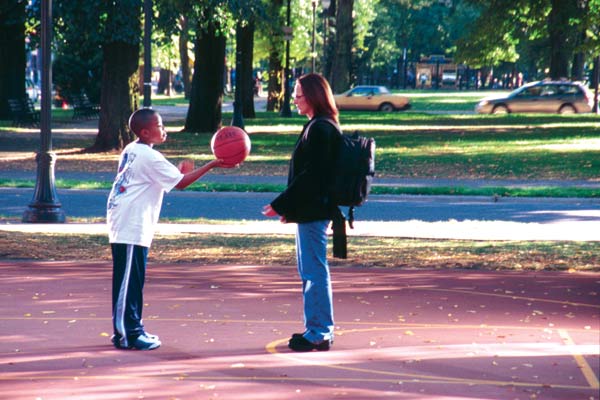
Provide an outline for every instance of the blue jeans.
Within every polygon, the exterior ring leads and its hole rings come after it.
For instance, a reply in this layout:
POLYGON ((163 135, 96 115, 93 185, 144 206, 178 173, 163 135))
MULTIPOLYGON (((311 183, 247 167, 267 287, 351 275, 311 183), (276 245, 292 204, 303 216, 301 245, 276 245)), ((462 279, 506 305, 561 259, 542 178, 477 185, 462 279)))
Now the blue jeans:
POLYGON ((333 340, 333 331, 334 327, 333 312, 332 289, 330 274, 327 258, 327 228, 330 221, 326 220, 297 224, 296 243, 297 262, 299 275, 302 281, 304 310, 304 322, 306 330, 304 336, 309 342, 319 343, 325 340, 333 340))

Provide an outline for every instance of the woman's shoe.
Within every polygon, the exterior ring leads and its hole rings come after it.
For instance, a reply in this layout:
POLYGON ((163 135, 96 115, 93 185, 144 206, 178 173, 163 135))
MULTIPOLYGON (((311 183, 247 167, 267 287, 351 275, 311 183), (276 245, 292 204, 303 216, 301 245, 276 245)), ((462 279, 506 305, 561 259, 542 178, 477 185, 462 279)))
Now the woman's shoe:
POLYGON ((329 340, 325 340, 317 344, 313 343, 309 341, 301 335, 294 334, 289 341, 288 346, 291 350, 301 352, 308 352, 313 350, 322 351, 328 351, 330 348, 330 344, 329 340))

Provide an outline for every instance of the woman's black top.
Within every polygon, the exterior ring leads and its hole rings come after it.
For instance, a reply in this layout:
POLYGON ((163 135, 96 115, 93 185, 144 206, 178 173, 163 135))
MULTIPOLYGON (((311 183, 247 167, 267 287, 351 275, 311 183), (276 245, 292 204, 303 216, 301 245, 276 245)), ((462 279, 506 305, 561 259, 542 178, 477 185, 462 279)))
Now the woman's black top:
POLYGON ((296 144, 290 161, 287 187, 271 204, 272 208, 288 222, 300 223, 321 220, 331 220, 337 208, 329 202, 328 189, 331 185, 333 170, 333 162, 341 137, 339 131, 330 123, 323 119, 316 118, 305 124, 296 144))

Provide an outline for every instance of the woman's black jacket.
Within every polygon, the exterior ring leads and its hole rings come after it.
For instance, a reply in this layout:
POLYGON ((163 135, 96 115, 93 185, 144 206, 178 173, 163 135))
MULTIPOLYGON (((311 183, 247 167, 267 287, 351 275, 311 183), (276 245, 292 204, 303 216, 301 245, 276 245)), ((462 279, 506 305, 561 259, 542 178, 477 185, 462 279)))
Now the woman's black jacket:
POLYGON ((325 119, 315 118, 305 124, 297 141, 290 161, 287 188, 275 199, 271 203, 272 208, 288 222, 304 223, 320 220, 331 220, 338 209, 329 202, 328 189, 331 185, 333 174, 333 161, 336 155, 335 153, 341 139, 341 134, 338 129, 325 119))

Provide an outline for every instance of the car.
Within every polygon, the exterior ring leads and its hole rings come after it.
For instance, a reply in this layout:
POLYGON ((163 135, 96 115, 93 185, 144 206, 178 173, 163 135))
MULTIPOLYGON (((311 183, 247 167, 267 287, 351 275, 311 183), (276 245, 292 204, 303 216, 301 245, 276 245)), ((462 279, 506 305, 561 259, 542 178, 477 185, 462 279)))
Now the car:
POLYGON ((38 101, 40 95, 40 91, 38 87, 35 85, 31 79, 26 79, 25 82, 25 86, 27 95, 31 101, 36 102, 38 101))
POLYGON ((343 93, 334 96, 336 104, 339 110, 355 110, 380 111, 389 112, 399 110, 404 110, 410 108, 410 103, 408 98, 404 96, 393 94, 384 86, 357 86, 343 93))
POLYGON ((476 113, 493 114, 520 113, 547 113, 570 114, 591 112, 593 105, 593 95, 589 89, 580 82, 543 80, 530 83, 519 88, 502 97, 488 97, 481 100, 475 107, 476 113))

